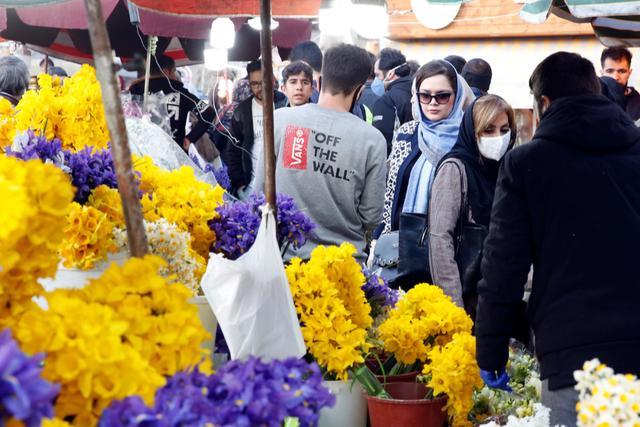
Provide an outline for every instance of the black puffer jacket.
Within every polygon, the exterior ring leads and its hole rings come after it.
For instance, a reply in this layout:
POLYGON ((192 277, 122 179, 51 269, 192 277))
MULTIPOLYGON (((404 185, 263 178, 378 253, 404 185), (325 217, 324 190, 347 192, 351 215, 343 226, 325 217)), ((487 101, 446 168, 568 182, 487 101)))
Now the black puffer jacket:
POLYGON ((391 146, 394 134, 396 119, 397 117, 400 125, 413 120, 411 109, 411 95, 412 77, 406 76, 394 81, 390 83, 384 95, 375 102, 373 110, 373 124, 385 137, 387 144, 387 155, 391 150, 391 146))
POLYGON ((545 113, 531 143, 512 150, 505 158, 499 174, 492 213, 489 236, 485 245, 482 265, 483 279, 479 285, 479 304, 477 316, 477 359, 482 370, 504 369, 507 359, 507 344, 517 318, 530 265, 534 266, 533 287, 528 309, 528 317, 535 335, 536 352, 541 364, 542 378, 548 379, 551 391, 574 384, 572 373, 587 360, 596 357, 621 372, 640 373, 640 276, 638 266, 640 250, 640 131, 620 108, 599 94, 556 99, 545 113))

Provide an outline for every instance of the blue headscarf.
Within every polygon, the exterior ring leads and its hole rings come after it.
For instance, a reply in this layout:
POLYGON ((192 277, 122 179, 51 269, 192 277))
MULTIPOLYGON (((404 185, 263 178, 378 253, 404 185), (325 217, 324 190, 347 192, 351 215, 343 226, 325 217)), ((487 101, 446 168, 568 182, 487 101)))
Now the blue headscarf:
MULTIPOLYGON (((417 130, 418 134, 418 144, 421 154, 411 171, 404 203, 402 211, 410 213, 427 213, 430 188, 436 172, 436 168, 442 158, 449 152, 456 142, 465 109, 472 103, 475 97, 468 85, 460 75, 456 73, 457 79, 457 87, 455 100, 452 110, 447 118, 434 122, 428 119, 422 111, 418 98, 418 90, 415 79, 413 85, 413 96, 412 105, 414 116, 420 122, 417 130)), ((446 64, 453 68, 451 64, 446 64)))

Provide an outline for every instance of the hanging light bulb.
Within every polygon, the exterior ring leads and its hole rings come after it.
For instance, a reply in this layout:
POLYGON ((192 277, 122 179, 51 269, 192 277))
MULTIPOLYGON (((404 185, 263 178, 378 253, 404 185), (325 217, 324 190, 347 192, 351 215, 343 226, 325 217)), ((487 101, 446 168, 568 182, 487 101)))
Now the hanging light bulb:
POLYGON ((206 68, 212 70, 220 70, 226 68, 228 65, 228 50, 226 49, 209 48, 204 50, 204 60, 206 68))
MULTIPOLYGON (((262 31, 262 27, 261 18, 259 17, 255 17, 248 20, 248 25, 249 23, 250 27, 258 31, 262 31)), ((272 31, 278 28, 279 26, 279 22, 274 20, 272 17, 271 22, 271 29, 272 31)))
POLYGON ((388 34, 389 17, 387 13, 385 0, 352 0, 353 4, 350 16, 352 16, 351 25, 354 30, 362 37, 368 39, 380 39, 388 34))
POLYGON ((210 44, 213 48, 220 49, 229 49, 233 47, 235 42, 235 27, 230 18, 217 18, 212 21, 210 32, 210 44))
POLYGON ((321 3, 318 15, 319 19, 319 26, 321 33, 331 36, 344 36, 348 35, 352 17, 350 16, 350 12, 351 3, 347 0, 322 0, 321 3))

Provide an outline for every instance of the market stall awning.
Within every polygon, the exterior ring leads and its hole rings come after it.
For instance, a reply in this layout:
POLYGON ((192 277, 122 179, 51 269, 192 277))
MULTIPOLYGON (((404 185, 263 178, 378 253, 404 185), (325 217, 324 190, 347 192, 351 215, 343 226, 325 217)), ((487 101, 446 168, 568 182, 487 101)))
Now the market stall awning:
POLYGON ((536 24, 545 22, 551 12, 563 18, 576 22, 591 22, 596 35, 604 45, 617 45, 640 46, 640 0, 530 0, 522 8, 520 15, 525 21, 536 24))
MULTIPOLYGON (((128 6, 126 0, 102 0, 103 13, 107 17, 106 22, 111 45, 118 57, 129 58, 137 54, 144 54, 146 35, 160 36, 159 51, 170 55, 181 65, 203 61, 203 51, 210 32, 212 17, 173 16, 151 11, 141 10, 139 16, 139 25, 135 26, 131 22, 128 6)), ((88 22, 83 0, 70 0, 62 3, 19 8, 0 7, 0 36, 6 39, 20 41, 43 53, 80 63, 91 62, 93 58, 88 28, 88 22)), ((311 33, 311 22, 303 19, 279 19, 280 25, 273 35, 274 43, 279 49, 280 57, 286 58, 291 48, 300 41, 309 40, 311 33)), ((237 30, 235 47, 229 51, 229 59, 233 61, 246 61, 256 59, 260 53, 259 33, 247 25, 246 18, 234 18, 237 30)), ((7 0, 0 0, 0 4, 6 4, 7 0)))
MULTIPOLYGON (((134 4, 143 9, 152 10, 171 14, 197 16, 255 16, 260 14, 260 0, 200 0, 196 1, 192 0, 133 0, 134 4)), ((317 17, 320 6, 321 0, 272 0, 272 17, 317 17)))

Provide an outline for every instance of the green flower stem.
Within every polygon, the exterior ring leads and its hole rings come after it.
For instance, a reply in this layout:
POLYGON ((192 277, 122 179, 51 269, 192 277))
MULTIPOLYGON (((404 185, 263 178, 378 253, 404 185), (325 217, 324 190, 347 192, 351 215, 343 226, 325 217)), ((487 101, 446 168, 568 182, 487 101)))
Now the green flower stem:
POLYGON ((356 370, 357 371, 352 371, 352 376, 361 384, 368 395, 382 398, 386 398, 390 399, 391 397, 385 390, 380 382, 376 377, 366 365, 363 365, 356 370))

